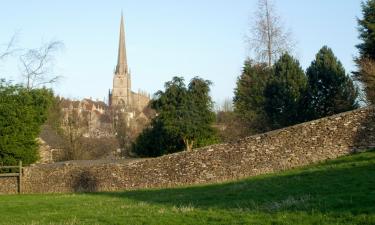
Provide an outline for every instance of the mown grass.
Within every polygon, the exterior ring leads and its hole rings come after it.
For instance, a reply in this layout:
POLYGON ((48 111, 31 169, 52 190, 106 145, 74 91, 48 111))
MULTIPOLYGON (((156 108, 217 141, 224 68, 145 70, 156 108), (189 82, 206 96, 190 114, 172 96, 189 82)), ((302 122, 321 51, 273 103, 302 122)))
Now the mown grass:
POLYGON ((370 151, 307 167, 274 174, 255 177, 235 182, 213 185, 168 189, 130 191, 107 193, 25 195, 0 196, 0 224, 289 224, 375 224, 375 151, 370 151))

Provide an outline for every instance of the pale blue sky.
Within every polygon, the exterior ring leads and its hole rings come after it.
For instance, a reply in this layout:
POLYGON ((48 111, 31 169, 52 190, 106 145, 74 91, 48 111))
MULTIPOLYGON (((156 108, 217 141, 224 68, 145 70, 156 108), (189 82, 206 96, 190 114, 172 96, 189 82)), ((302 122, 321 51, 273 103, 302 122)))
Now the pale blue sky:
MULTIPOLYGON (((124 13, 128 62, 132 72, 133 90, 142 89, 152 94, 156 91, 163 88, 163 84, 174 76, 183 76, 188 82, 194 75, 213 81, 212 92, 213 99, 218 102, 226 98, 232 98, 237 77, 241 72, 243 61, 249 53, 245 38, 251 23, 251 16, 255 9, 256 0, 188 0, 175 1, 171 0, 105 1, 82 0, 78 1, 68 0, 62 1, 22 0, 2 1, 0 44, 6 43, 14 33, 18 33, 18 46, 25 48, 38 47, 42 41, 61 40, 65 46, 64 50, 57 55, 55 72, 64 77, 54 88, 58 94, 73 98, 91 97, 102 99, 107 96, 108 90, 112 85, 113 70, 116 63, 120 15, 122 9, 124 13)), ((309 65, 317 51, 324 45, 331 47, 348 72, 354 69, 352 59, 357 53, 354 46, 358 43, 356 17, 361 15, 359 0, 276 0, 278 12, 283 18, 285 26, 291 29, 294 38, 297 42, 296 55, 304 69, 309 65)), ((11 59, 0 64, 0 76, 7 79, 20 80, 18 68, 11 59)))

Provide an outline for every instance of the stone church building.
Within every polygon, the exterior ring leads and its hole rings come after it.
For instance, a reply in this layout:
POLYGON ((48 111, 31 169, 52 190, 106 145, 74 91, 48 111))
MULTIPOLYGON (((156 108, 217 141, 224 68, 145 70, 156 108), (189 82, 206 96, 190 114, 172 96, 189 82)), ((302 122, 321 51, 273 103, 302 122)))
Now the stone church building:
POLYGON ((63 131, 62 136, 51 127, 47 125, 43 127, 39 140, 41 144, 40 151, 41 158, 40 163, 48 163, 60 160, 64 158, 69 148, 68 143, 64 136, 69 137, 77 143, 83 140, 82 145, 88 142, 104 143, 104 146, 97 145, 94 147, 106 149, 112 158, 114 152, 118 152, 118 148, 112 150, 107 144, 116 141, 122 149, 124 146, 119 139, 126 139, 126 145, 129 145, 148 124, 150 120, 155 114, 148 106, 151 97, 145 92, 133 92, 131 88, 131 74, 128 66, 125 41, 125 33, 123 15, 121 15, 119 41, 117 63, 113 77, 113 87, 109 90, 108 103, 101 101, 88 98, 81 100, 73 100, 60 97, 57 98, 59 106, 61 110, 61 127, 63 131))
POLYGON ((119 38, 118 57, 113 79, 113 86, 112 90, 109 90, 108 103, 111 108, 119 108, 124 109, 127 111, 131 111, 135 110, 142 111, 146 107, 150 100, 150 96, 143 92, 134 93, 131 89, 131 75, 127 61, 126 47, 125 42, 125 34, 123 16, 121 14, 120 31, 119 38))
POLYGON ((119 41, 117 63, 113 77, 113 87, 109 90, 108 105, 100 100, 94 101, 90 98, 77 101, 61 98, 60 103, 63 115, 63 126, 68 124, 70 120, 74 117, 75 120, 83 121, 82 124, 86 124, 82 128, 86 137, 93 137, 114 136, 116 133, 114 125, 118 120, 120 115, 125 121, 128 126, 135 126, 138 133, 149 120, 150 116, 149 111, 147 107, 151 97, 145 92, 133 92, 131 88, 131 75, 127 61, 126 47, 125 42, 125 33, 123 15, 121 15, 119 41))

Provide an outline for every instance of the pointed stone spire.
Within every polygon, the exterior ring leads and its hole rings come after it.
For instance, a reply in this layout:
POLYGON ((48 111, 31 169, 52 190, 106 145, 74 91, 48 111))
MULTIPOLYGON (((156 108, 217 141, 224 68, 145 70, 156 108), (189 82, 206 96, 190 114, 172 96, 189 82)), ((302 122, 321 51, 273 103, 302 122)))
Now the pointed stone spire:
POLYGON ((117 64, 115 73, 118 74, 124 75, 128 73, 127 57, 126 55, 125 36, 124 25, 123 18, 123 14, 121 11, 121 17, 120 30, 119 41, 118 58, 118 62, 117 64))

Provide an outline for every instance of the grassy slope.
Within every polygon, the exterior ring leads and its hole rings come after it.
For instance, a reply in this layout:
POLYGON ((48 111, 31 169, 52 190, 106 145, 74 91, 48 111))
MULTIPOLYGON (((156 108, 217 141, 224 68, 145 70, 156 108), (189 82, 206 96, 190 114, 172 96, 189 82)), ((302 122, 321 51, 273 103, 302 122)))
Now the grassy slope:
POLYGON ((0 224, 375 224, 375 152, 373 151, 339 159, 320 164, 276 174, 256 177, 232 183, 171 189, 130 191, 111 193, 79 194, 61 194, 9 196, 0 196, 0 224))

